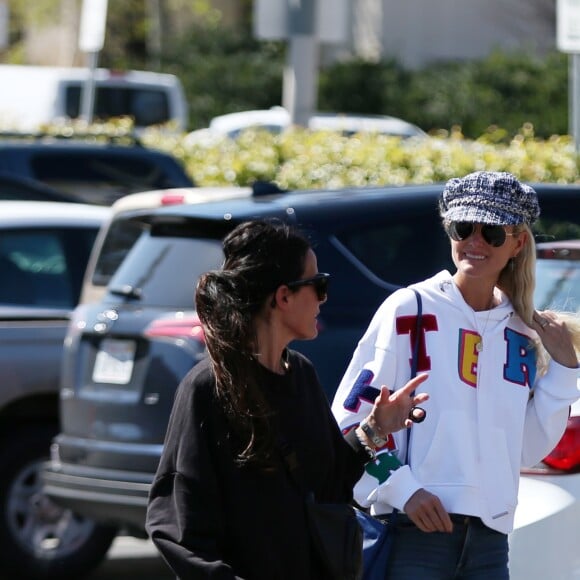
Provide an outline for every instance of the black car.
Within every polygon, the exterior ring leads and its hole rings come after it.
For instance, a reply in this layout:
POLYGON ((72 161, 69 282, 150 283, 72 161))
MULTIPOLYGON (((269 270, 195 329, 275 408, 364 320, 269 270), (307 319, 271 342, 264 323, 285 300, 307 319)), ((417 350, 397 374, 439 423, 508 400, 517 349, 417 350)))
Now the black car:
POLYGON ((0 173, 0 200, 39 201, 49 201, 73 203, 80 203, 80 200, 75 196, 56 190, 30 178, 22 177, 14 174, 0 173))
POLYGON ((134 140, 127 144, 109 140, 104 142, 79 139, 56 139, 43 136, 4 136, 0 132, 0 173, 37 181, 49 187, 69 194, 81 202, 110 206, 119 197, 139 191, 193 186, 193 182, 180 162, 170 154, 144 147, 134 140))
MULTIPOLYGON (((292 346, 306 354, 314 363, 329 399, 337 386, 358 341, 379 304, 397 288, 432 275, 443 268, 452 268, 449 243, 438 218, 437 201, 443 185, 415 186, 293 192, 193 205, 177 205, 142 213, 129 221, 128 227, 139 226, 143 231, 112 277, 102 302, 77 307, 66 342, 61 388, 61 432, 53 442, 53 459, 44 472, 46 493, 62 505, 104 523, 118 525, 136 535, 143 535, 148 490, 158 463, 175 390, 182 376, 205 355, 202 329, 193 307, 194 288, 200 273, 219 267, 223 260, 221 240, 236 224, 251 218, 276 218, 301 227, 312 239, 320 270, 332 273, 328 301, 321 307, 319 337, 312 341, 297 342, 292 346)), ((538 225, 538 233, 574 237, 579 230, 580 187, 537 186, 544 214, 538 225)))

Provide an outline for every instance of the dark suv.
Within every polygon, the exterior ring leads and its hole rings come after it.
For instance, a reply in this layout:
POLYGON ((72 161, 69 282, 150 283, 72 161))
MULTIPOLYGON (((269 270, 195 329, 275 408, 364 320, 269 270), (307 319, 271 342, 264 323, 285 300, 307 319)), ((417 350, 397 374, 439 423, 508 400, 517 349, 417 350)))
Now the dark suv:
MULTIPOLYGON (((359 339, 379 304, 396 288, 426 277, 444 268, 451 268, 449 243, 437 216, 437 200, 443 186, 430 185, 332 191, 305 191, 194 205, 176 205, 139 214, 127 226, 143 228, 140 236, 112 278, 103 301, 77 308, 67 336, 61 387, 61 434, 54 439, 52 458, 45 471, 45 492, 58 502, 86 516, 124 527, 136 535, 143 535, 147 495, 158 462, 176 386, 188 370, 204 356, 203 335, 194 309, 193 292, 200 273, 219 267, 223 260, 221 240, 236 224, 251 218, 278 218, 301 227, 312 237, 320 269, 332 274, 328 301, 321 307, 319 338, 292 345, 313 360, 327 393, 331 397, 359 339)), ((577 222, 580 206, 580 187, 538 186, 543 212, 538 230, 569 237, 580 228, 577 222)))
POLYGON ((93 204, 110 205, 121 196, 140 191, 181 187, 191 187, 193 183, 180 162, 170 154, 140 146, 138 141, 122 142, 113 140, 101 141, 82 139, 69 139, 22 135, 8 136, 0 133, 0 173, 34 180, 54 189, 70 194, 79 201, 93 204))

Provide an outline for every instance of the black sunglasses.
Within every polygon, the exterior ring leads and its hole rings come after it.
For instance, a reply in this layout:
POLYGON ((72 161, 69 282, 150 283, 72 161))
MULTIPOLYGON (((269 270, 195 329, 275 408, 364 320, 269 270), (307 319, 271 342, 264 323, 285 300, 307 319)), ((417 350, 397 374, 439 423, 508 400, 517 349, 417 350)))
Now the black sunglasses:
MULTIPOLYGON (((506 232, 504 226, 496 225, 482 224, 480 227, 481 234, 486 243, 493 247, 500 247, 505 243, 507 236, 513 236, 518 234, 514 233, 506 232)), ((476 230, 477 224, 469 222, 451 222, 446 229, 448 234, 454 241, 463 241, 473 235, 476 230)))
POLYGON ((317 273, 315 276, 286 283, 286 285, 291 289, 301 287, 301 286, 312 285, 317 295, 318 301, 323 301, 327 298, 328 290, 328 285, 330 277, 330 273, 317 273))

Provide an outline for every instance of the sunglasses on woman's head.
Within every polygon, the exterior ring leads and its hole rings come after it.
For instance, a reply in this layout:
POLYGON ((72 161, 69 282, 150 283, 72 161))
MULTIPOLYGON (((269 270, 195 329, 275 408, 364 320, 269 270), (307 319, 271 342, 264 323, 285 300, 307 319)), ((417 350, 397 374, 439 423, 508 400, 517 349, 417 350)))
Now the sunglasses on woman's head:
POLYGON ((500 247, 505 243, 507 236, 513 236, 518 234, 505 231, 505 226, 484 224, 479 225, 471 222, 451 222, 447 228, 448 235, 455 241, 463 241, 473 235, 478 227, 483 238, 486 243, 495 248, 500 247))
POLYGON ((285 284, 291 289, 301 287, 301 286, 312 285, 317 295, 318 301, 324 301, 327 297, 328 286, 330 275, 329 273, 317 273, 315 276, 290 282, 285 284))

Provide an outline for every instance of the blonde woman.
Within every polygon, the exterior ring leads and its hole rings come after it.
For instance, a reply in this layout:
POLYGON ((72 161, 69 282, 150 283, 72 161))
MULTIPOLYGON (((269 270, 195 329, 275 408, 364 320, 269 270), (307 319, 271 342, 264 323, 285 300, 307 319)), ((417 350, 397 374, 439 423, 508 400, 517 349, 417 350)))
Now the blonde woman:
MULTIPOLYGON (((504 580, 508 578, 508 533, 512 530, 517 499, 520 466, 537 464, 556 445, 566 426, 570 404, 580 396, 577 385, 579 339, 577 319, 552 312, 534 311, 535 249, 531 226, 540 213, 536 192, 509 173, 481 171, 447 181, 440 202, 440 214, 450 241, 455 273, 445 271, 413 286, 422 295, 423 307, 418 372, 428 372, 428 378, 419 388, 431 397, 426 405, 427 419, 420 429, 411 428, 407 464, 399 465, 408 450, 405 433, 383 439, 383 449, 355 487, 355 499, 379 517, 399 509, 388 578, 392 580, 504 580)), ((355 352, 333 402, 333 411, 345 433, 364 419, 378 385, 400 386, 407 381, 415 328, 416 305, 414 294, 406 289, 395 292, 381 305, 355 352)))

